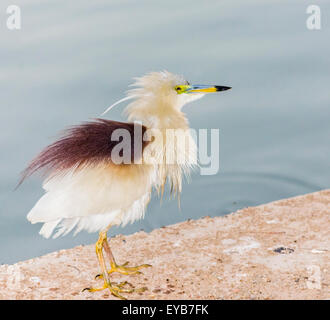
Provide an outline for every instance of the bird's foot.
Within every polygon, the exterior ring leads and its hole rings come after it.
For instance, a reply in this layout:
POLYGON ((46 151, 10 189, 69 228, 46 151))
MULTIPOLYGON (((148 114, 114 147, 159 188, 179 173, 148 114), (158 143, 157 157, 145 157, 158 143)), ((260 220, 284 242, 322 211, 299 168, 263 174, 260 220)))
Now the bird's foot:
POLYGON ((112 284, 109 280, 109 282, 105 282, 102 288, 86 288, 82 290, 85 291, 94 292, 101 291, 107 289, 109 289, 110 293, 116 297, 117 297, 123 300, 127 299, 120 294, 121 293, 128 293, 139 292, 143 292, 148 289, 146 287, 138 288, 137 289, 130 283, 126 281, 118 283, 112 282, 112 284), (124 288, 127 284, 130 288, 124 288))
MULTIPOLYGON (((109 275, 110 274, 116 272, 126 275, 142 274, 141 273, 141 271, 138 271, 143 268, 151 267, 151 265, 149 264, 144 264, 132 267, 129 267, 127 266, 129 262, 127 261, 122 265, 118 265, 114 263, 111 263, 111 269, 107 271, 109 275)), ((103 278, 103 275, 101 274, 97 274, 99 275, 96 275, 95 279, 99 278, 103 278)))

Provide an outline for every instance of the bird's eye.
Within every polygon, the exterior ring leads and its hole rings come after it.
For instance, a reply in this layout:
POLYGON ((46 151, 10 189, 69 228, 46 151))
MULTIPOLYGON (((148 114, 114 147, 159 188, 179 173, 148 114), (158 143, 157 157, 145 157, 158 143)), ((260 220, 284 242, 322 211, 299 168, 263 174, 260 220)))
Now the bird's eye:
POLYGON ((175 90, 179 92, 180 90, 181 92, 181 87, 180 86, 176 86, 175 89, 175 90))

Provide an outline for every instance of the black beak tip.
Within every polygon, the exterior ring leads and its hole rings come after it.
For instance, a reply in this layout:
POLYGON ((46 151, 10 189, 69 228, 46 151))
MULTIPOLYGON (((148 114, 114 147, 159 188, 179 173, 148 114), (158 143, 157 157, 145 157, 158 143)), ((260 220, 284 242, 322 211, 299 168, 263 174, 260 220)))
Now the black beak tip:
POLYGON ((219 91, 225 91, 231 89, 232 89, 232 87, 224 86, 215 86, 216 90, 219 91))

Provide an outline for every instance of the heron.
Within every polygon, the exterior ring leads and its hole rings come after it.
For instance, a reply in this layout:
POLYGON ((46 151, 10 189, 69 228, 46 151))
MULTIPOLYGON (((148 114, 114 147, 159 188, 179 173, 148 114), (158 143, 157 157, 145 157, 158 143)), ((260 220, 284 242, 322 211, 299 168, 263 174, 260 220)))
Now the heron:
POLYGON ((232 87, 213 85, 192 85, 181 76, 165 71, 148 73, 142 77, 136 78, 132 89, 128 90, 125 98, 120 100, 108 108, 104 114, 114 106, 131 99, 125 110, 128 123, 98 118, 71 127, 65 131, 59 139, 44 149, 34 158, 23 172, 21 181, 41 169, 45 176, 43 184, 44 193, 27 215, 27 219, 33 224, 43 223, 39 233, 46 238, 62 236, 74 230, 74 235, 83 230, 90 232, 100 232, 95 248, 101 273, 97 276, 103 280, 103 285, 99 288, 85 288, 91 292, 107 289, 117 298, 126 299, 122 294, 137 291, 143 291, 147 288, 135 288, 127 282, 116 283, 111 281, 110 277, 113 272, 128 275, 139 274, 141 269, 151 267, 150 263, 130 267, 127 262, 121 265, 117 263, 110 248, 107 233, 111 226, 126 225, 144 217, 145 212, 153 191, 164 193, 164 185, 168 183, 173 193, 179 196, 182 189, 182 180, 196 164, 196 144, 189 132, 188 120, 181 108, 187 103, 203 97, 206 93, 226 91, 232 87), (189 143, 189 148, 180 144, 164 143, 164 136, 167 129, 179 129, 184 131, 189 143), (168 161, 169 148, 175 149, 174 154, 185 155, 183 162, 168 161), (128 142, 119 136, 118 131, 128 133, 128 142))

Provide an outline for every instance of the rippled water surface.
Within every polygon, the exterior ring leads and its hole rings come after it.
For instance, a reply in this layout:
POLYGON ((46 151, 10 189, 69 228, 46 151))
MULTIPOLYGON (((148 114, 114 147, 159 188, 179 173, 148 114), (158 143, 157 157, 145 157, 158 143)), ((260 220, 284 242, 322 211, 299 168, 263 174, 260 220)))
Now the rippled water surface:
MULTIPOLYGON (((116 0, 72 1, 56 0, 46 1, 28 0, 15 2, 22 7, 22 31, 10 31, 5 28, 7 0, 0 3, 0 106, 1 110, 0 223, 0 263, 10 263, 36 256, 55 250, 94 242, 97 235, 83 232, 74 238, 70 236, 54 240, 45 240, 38 235, 39 225, 30 225, 25 217, 42 193, 40 176, 33 177, 14 192, 19 173, 33 156, 54 139, 57 133, 66 126, 96 117, 110 104, 122 97, 132 78, 148 71, 165 69, 184 75, 192 83, 213 83, 233 86, 233 90, 219 95, 211 95, 184 107, 193 128, 220 128, 220 170, 217 175, 209 176, 192 175, 192 183, 184 185, 180 212, 176 201, 163 201, 161 206, 158 199, 152 200, 144 220, 112 232, 129 234, 142 229, 149 231, 160 226, 207 215, 214 216, 224 215, 237 209, 310 192, 330 187, 330 98, 329 94, 330 72, 330 1, 315 1, 322 9, 322 30, 312 32, 306 28, 306 9, 310 2, 301 0, 283 1, 240 0, 234 1, 132 1, 116 0)), ((110 112, 108 118, 121 119, 122 105, 110 112)))

